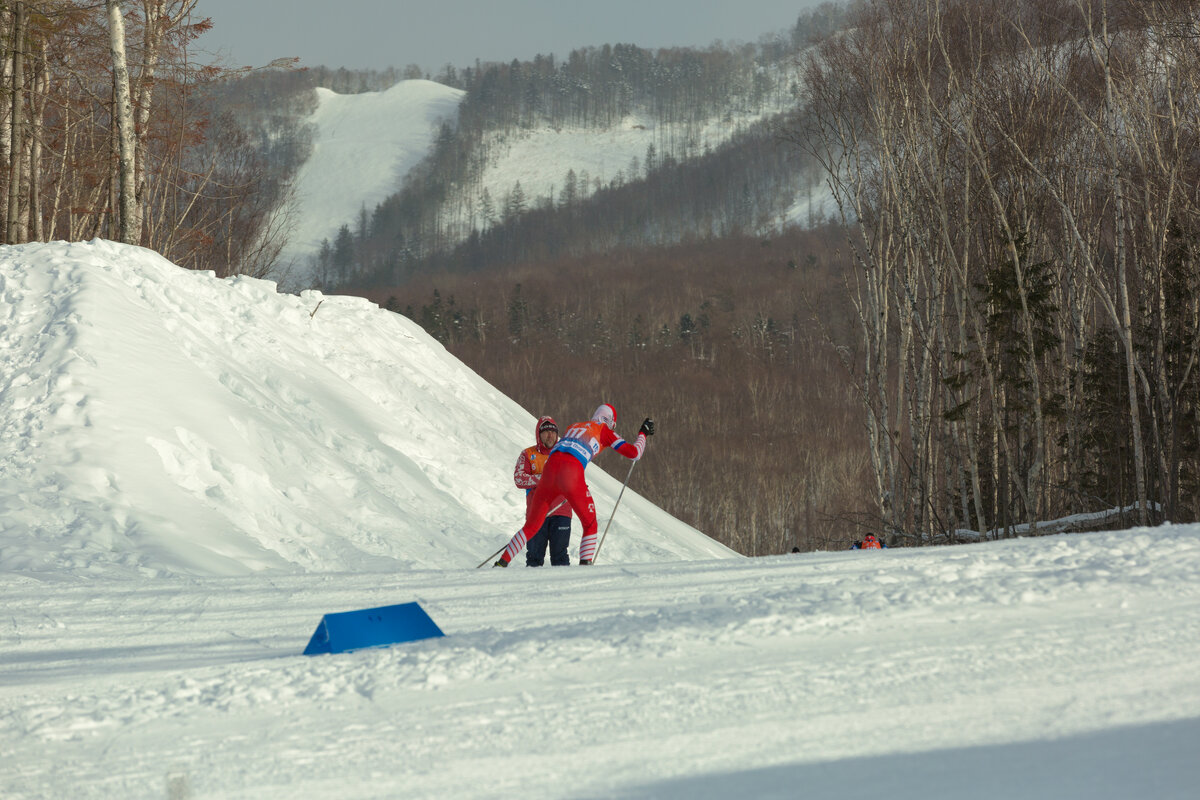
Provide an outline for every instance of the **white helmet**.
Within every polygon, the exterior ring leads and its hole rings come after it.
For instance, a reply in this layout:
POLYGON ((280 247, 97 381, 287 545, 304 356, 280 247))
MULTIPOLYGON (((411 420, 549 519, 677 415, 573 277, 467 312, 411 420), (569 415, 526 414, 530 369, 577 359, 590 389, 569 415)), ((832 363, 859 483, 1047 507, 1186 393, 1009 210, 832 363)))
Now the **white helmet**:
POLYGON ((617 415, 614 407, 609 404, 601 404, 596 410, 592 416, 592 421, 602 422, 611 429, 615 428, 615 422, 617 415))

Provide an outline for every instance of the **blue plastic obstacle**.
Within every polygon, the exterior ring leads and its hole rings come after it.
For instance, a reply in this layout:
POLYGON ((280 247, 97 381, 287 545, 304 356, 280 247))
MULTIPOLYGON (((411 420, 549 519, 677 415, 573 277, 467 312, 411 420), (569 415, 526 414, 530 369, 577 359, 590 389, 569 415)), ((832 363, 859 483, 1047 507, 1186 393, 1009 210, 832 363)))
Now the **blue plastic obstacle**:
POLYGON ((339 653, 357 649, 388 646, 392 644, 444 636, 442 631, 416 602, 404 604, 327 614, 322 619, 304 651, 304 655, 339 653))

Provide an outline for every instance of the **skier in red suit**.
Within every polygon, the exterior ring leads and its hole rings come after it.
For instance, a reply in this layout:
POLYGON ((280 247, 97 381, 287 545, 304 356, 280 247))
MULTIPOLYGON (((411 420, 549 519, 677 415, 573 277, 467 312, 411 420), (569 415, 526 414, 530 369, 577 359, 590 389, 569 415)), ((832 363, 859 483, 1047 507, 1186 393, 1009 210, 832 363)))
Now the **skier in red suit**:
POLYGON ((584 469, 603 449, 610 447, 629 459, 639 459, 645 448, 647 437, 654 434, 654 422, 648 418, 643 422, 635 443, 628 443, 613 431, 617 413, 610 404, 601 404, 589 421, 573 424, 552 450, 543 470, 542 476, 528 502, 525 524, 512 538, 494 567, 506 567, 541 527, 552 504, 560 495, 565 497, 579 519, 583 529, 579 558, 580 565, 590 565, 596 552, 598 525, 594 503, 584 477, 584 469))

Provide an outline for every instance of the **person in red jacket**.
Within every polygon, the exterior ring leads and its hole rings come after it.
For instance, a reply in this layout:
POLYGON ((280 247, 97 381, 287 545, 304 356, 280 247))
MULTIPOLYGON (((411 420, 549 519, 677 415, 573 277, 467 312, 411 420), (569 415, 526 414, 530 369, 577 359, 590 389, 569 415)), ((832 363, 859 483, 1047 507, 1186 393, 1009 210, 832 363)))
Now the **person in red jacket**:
POLYGON ((590 566, 596 552, 598 525, 594 503, 584 477, 584 470, 594 457, 606 448, 610 447, 627 458, 636 459, 641 457, 648 437, 654 434, 654 422, 648 418, 642 423, 636 442, 630 444, 613 431, 617 413, 610 404, 601 404, 589 421, 573 424, 551 451, 541 478, 528 503, 525 524, 512 538, 494 567, 507 567, 528 541, 541 527, 556 498, 563 495, 580 520, 583 530, 578 564, 590 566))
MULTIPOLYGON (((543 525, 528 542, 526 553, 526 566, 539 567, 544 564, 546 550, 549 545, 552 566, 569 565, 569 545, 572 510, 564 497, 555 498, 543 525)), ((514 482, 518 488, 525 490, 528 507, 552 449, 559 440, 558 428, 552 417, 544 416, 538 420, 535 430, 537 443, 524 449, 519 456, 514 469, 514 482)))
POLYGON ((857 541, 853 544, 851 549, 886 549, 886 545, 873 534, 867 534, 862 541, 857 541))

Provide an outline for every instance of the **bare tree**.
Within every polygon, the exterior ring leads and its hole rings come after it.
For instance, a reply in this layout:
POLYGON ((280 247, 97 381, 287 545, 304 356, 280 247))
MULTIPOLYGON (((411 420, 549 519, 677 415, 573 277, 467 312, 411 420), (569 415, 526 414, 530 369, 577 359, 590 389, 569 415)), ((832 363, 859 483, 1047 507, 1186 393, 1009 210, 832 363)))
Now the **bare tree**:
POLYGON ((864 370, 861 388, 882 515, 913 541, 939 540, 957 518, 983 530, 1029 524, 1106 500, 1087 496, 1087 452, 1110 447, 1087 414, 1090 405, 1120 403, 1125 419, 1121 457, 1128 462, 1128 494, 1142 523, 1157 509, 1179 509, 1180 481, 1196 482, 1181 456, 1195 413, 1194 393, 1200 277, 1196 272, 1197 201, 1195 65, 1200 57, 1194 4, 1173 0, 1067 0, 998 6, 977 0, 880 0, 857 9, 846 32, 824 43, 806 62, 807 99, 814 123, 792 135, 821 159, 849 230, 857 267, 851 287, 859 314, 864 370), (1088 384, 1090 344, 1110 330, 1121 349, 1121 388, 1088 384))
POLYGON ((135 126, 129 69, 126 54, 126 40, 124 19, 120 0, 106 0, 113 68, 114 104, 118 153, 117 164, 118 204, 117 213, 117 237, 120 241, 131 244, 139 244, 141 237, 141 215, 138 211, 136 192, 136 146, 137 136, 135 126))
POLYGON ((12 6, 11 37, 10 41, 11 67, 9 134, 7 152, 9 164, 6 223, 6 242, 24 242, 28 233, 20 228, 21 211, 21 187, 27 176, 23 169, 26 138, 25 113, 26 97, 25 76, 28 24, 28 10, 25 2, 18 0, 12 6))

